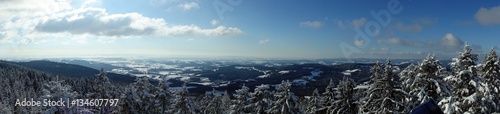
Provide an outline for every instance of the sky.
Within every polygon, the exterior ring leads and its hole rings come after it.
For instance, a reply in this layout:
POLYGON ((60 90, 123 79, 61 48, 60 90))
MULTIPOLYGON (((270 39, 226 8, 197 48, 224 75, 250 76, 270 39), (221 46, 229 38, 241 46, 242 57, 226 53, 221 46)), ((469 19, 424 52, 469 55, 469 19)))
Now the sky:
POLYGON ((157 57, 178 56, 201 57, 245 57, 268 58, 311 59, 346 58, 383 58, 406 59, 422 59, 430 53, 434 53, 440 59, 449 59, 458 55, 466 44, 470 45, 475 53, 483 55, 491 49, 498 49, 500 32, 500 1, 488 0, 472 1, 396 0, 369 1, 365 0, 0 0, 0 58, 43 58, 66 57, 111 56, 150 56, 157 57))

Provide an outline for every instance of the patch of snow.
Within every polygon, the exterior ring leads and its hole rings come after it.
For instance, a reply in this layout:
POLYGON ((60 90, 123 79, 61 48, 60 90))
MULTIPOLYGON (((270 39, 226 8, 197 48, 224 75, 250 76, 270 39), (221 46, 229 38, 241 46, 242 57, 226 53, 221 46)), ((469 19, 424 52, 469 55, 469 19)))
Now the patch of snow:
POLYGON ((214 85, 213 84, 212 82, 201 82, 199 83, 195 83, 193 84, 198 84, 206 86, 214 85))
POLYGON ((369 85, 359 85, 354 88, 355 89, 368 89, 369 87, 369 85))
POLYGON ((117 69, 112 69, 110 72, 118 74, 128 74, 129 72, 129 70, 124 70, 123 68, 119 68, 117 69))
POLYGON ((290 72, 291 71, 283 70, 278 72, 278 73, 282 74, 286 74, 290 72))
POLYGON ((166 78, 169 79, 177 78, 182 77, 181 75, 177 74, 175 75, 167 75, 166 78))
POLYGON ((181 81, 185 81, 185 82, 190 80, 192 78, 190 77, 185 76, 180 78, 181 81))
POLYGON ((351 73, 358 72, 362 71, 359 69, 354 69, 352 70, 347 70, 343 72, 342 73, 347 76, 351 76, 351 73))
POLYGON ((257 77, 258 78, 266 78, 270 76, 270 74, 266 74, 262 75, 257 77))

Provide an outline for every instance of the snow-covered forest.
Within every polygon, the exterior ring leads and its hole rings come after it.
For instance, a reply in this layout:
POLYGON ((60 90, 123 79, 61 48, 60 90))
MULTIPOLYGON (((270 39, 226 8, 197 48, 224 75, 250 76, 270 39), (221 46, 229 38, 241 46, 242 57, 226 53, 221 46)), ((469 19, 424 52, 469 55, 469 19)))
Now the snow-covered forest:
POLYGON ((450 70, 442 66, 436 56, 430 54, 418 64, 413 64, 401 71, 396 72, 392 67, 390 59, 383 63, 377 62, 370 69, 371 75, 368 88, 362 88, 346 75, 337 83, 331 79, 329 85, 320 93, 317 88, 310 96, 299 97, 290 91, 292 85, 290 81, 285 80, 276 86, 263 84, 252 90, 244 85, 233 93, 213 91, 203 95, 190 94, 185 84, 181 89, 171 89, 166 81, 161 81, 157 84, 151 84, 147 78, 137 78, 134 84, 119 84, 111 83, 103 70, 93 79, 79 79, 53 76, 21 67, 16 65, 4 64, 0 65, 0 113, 4 114, 17 113, 118 113, 151 114, 163 113, 172 114, 244 114, 248 113, 255 114, 327 114, 340 113, 344 114, 367 113, 410 113, 413 108, 430 100, 436 101, 443 111, 448 114, 477 113, 487 113, 500 112, 500 69, 499 60, 493 48, 483 62, 478 62, 478 55, 473 53, 472 49, 467 44, 463 51, 452 61, 450 70), (36 100, 47 99, 119 99, 117 106, 94 106, 90 107, 68 106, 63 107, 51 106, 40 106, 28 107, 14 106, 17 99, 32 98, 36 100))

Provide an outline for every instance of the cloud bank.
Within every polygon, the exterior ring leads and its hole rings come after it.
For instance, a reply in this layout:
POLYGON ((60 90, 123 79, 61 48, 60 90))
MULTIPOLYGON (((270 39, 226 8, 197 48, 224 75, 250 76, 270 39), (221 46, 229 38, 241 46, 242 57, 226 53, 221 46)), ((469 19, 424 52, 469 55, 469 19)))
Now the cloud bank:
MULTIPOLYGON (((203 28, 196 25, 179 25, 167 23, 163 18, 154 18, 148 17, 136 12, 112 14, 108 13, 106 9, 87 7, 75 8, 71 7, 70 1, 50 0, 3 0, 0 4, 9 4, 4 7, 0 8, 0 39, 0 43, 9 43, 13 42, 28 43, 34 41, 43 39, 43 37, 86 37, 109 38, 122 38, 138 36, 141 37, 146 36, 166 38, 171 37, 196 36, 207 37, 218 37, 242 34, 243 31, 235 27, 228 27, 221 25, 216 26, 212 28, 203 28)), ((200 8, 195 2, 182 5, 186 9, 200 8)))
MULTIPOLYGON (((392 38, 380 39, 377 41, 379 44, 400 46, 412 48, 422 48, 427 49, 430 51, 452 52, 458 52, 463 51, 463 45, 464 47, 465 43, 463 40, 456 36, 451 33, 447 33, 446 35, 441 38, 440 38, 436 41, 426 41, 410 40, 399 38, 392 38)), ((481 51, 482 47, 478 45, 471 45, 473 49, 477 51, 481 51)))
POLYGON ((483 7, 478 10, 475 15, 475 18, 480 24, 485 25, 495 25, 500 24, 500 6, 496 6, 496 7, 489 8, 485 8, 483 7))

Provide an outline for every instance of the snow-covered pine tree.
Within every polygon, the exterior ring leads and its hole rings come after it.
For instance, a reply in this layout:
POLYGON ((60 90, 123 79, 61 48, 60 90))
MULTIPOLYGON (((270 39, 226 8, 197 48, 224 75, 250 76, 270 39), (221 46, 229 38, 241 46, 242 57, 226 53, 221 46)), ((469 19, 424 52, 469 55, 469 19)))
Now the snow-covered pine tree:
POLYGON ((333 110, 333 108, 335 108, 333 103, 335 100, 335 85, 333 79, 330 79, 329 85, 325 88, 325 92, 323 93, 321 94, 323 94, 323 98, 321 100, 323 101, 321 101, 323 105, 324 105, 326 109, 324 109, 328 111, 326 112, 332 112, 333 110))
POLYGON ((404 91, 409 92, 412 90, 412 86, 415 80, 417 74, 417 70, 418 66, 414 64, 411 64, 409 65, 403 70, 399 73, 401 82, 402 82, 402 86, 401 86, 404 91))
POLYGON ((110 92, 108 91, 111 91, 111 83, 107 77, 106 75, 108 74, 104 71, 104 68, 101 68, 100 71, 100 73, 96 75, 97 77, 96 81, 97 85, 97 93, 101 95, 98 96, 98 98, 104 98, 102 99, 110 98, 112 97, 110 92))
POLYGON ((155 90, 152 84, 150 82, 149 84, 149 79, 146 77, 138 77, 132 85, 129 91, 129 95, 131 95, 126 97, 131 97, 129 104, 133 107, 130 108, 134 108, 133 113, 147 113, 153 111, 154 107, 155 96, 154 94, 155 90))
POLYGON ((486 113, 490 110, 484 108, 486 107, 480 106, 485 103, 481 100, 482 96, 480 92, 477 91, 482 88, 478 81, 478 76, 476 67, 476 63, 478 55, 472 53, 472 50, 467 43, 464 47, 464 52, 460 53, 458 57, 454 58, 452 63, 450 63, 452 71, 450 76, 446 77, 444 80, 452 87, 452 91, 450 96, 445 98, 439 102, 440 107, 441 106, 445 113, 486 113))
POLYGON ((169 112, 169 113, 176 114, 195 114, 199 113, 198 110, 198 109, 188 96, 189 92, 187 89, 186 83, 184 83, 182 89, 175 92, 175 98, 173 106, 169 112))
POLYGON ((171 94, 169 85, 165 78, 164 80, 160 80, 157 87, 156 86, 155 99, 155 107, 157 111, 157 113, 165 113, 170 109, 171 101, 172 94, 171 94))
POLYGON ((275 114, 300 114, 301 112, 299 105, 299 101, 297 96, 295 96, 293 92, 290 91, 291 86, 291 82, 287 80, 288 81, 283 81, 277 86, 275 96, 277 98, 275 102, 273 103, 271 107, 268 111, 268 113, 275 114))
POLYGON ((236 98, 233 101, 232 99, 232 104, 230 108, 230 114, 240 114, 249 113, 251 108, 250 107, 250 100, 249 102, 250 97, 249 88, 247 87, 243 84, 243 85, 240 89, 236 90, 236 93, 232 95, 236 98))
POLYGON ((417 67, 411 68, 412 66, 406 70, 416 70, 412 71, 405 71, 401 73, 403 81, 405 87, 405 91, 409 92, 410 97, 407 100, 410 109, 418 105, 426 102, 432 99, 435 101, 440 101, 443 96, 449 96, 450 92, 449 86, 443 81, 443 77, 447 75, 446 68, 442 67, 439 62, 433 54, 429 54, 417 67), (415 72, 416 71, 416 75, 415 75, 415 72))
POLYGON ((267 112, 264 112, 267 110, 270 105, 270 98, 271 94, 269 90, 269 85, 265 84, 261 84, 263 85, 256 86, 253 93, 251 93, 251 97, 250 100, 252 107, 252 112, 259 114, 263 114, 267 112))
POLYGON ((231 100, 227 91, 226 89, 223 94, 221 100, 222 103, 220 107, 226 108, 225 109, 224 111, 223 109, 223 114, 227 114, 231 111, 226 107, 230 107, 231 105, 231 100))
POLYGON ((197 101, 197 104, 201 107, 199 107, 202 112, 203 113, 207 113, 213 110, 214 109, 210 109, 209 105, 212 100, 215 96, 214 92, 215 90, 215 88, 212 88, 212 92, 208 93, 207 91, 204 95, 199 96, 196 101, 197 101), (203 98, 198 98, 201 97, 203 98))
POLYGON ((333 112, 329 112, 331 113, 340 114, 340 113, 345 114, 355 114, 358 112, 358 108, 356 103, 356 99, 352 96, 354 96, 354 88, 356 87, 356 83, 352 79, 345 77, 342 78, 344 79, 340 81, 337 87, 336 95, 336 99, 334 103, 335 108, 334 108, 333 112))
MULTIPOLYGON (((72 90, 70 86, 61 84, 64 83, 56 77, 56 80, 53 80, 46 84, 44 86, 42 91, 43 95, 40 97, 41 101, 44 99, 53 101, 57 101, 62 100, 67 103, 71 102, 76 96, 78 93, 72 90)), ((77 113, 77 109, 76 111, 74 106, 47 106, 44 112, 49 114, 60 113, 64 114, 69 113, 77 113)))
POLYGON ((211 99, 209 99, 209 101, 207 105, 204 109, 203 111, 202 109, 202 113, 207 114, 224 114, 225 112, 225 110, 224 109, 228 107, 222 107, 222 96, 221 96, 217 94, 216 95, 216 91, 214 88, 210 94, 211 95, 211 99))
POLYGON ((484 62, 483 66, 482 64, 480 75, 482 80, 481 85, 485 88, 480 90, 480 91, 484 97, 486 107, 490 109, 493 113, 493 111, 500 112, 500 67, 497 55, 495 50, 492 48, 490 51, 490 53, 486 55, 484 62))
POLYGON ((5 114, 12 114, 12 110, 10 105, 7 105, 2 102, 0 102, 0 113, 5 114))
MULTIPOLYGON (((388 59, 385 66, 383 74, 380 78, 381 79, 371 79, 375 82, 370 86, 368 93, 369 92, 367 100, 364 104, 361 109, 362 113, 401 113, 405 111, 405 106, 403 102, 405 98, 407 95, 407 93, 400 89, 394 79, 394 75, 391 62, 390 59, 388 59)), ((374 67, 379 67, 376 63, 374 67)), ((371 73, 374 73, 373 69, 371 73)))
POLYGON ((321 97, 318 91, 318 89, 315 89, 310 97, 307 101, 308 101, 306 105, 307 105, 306 108, 305 113, 310 114, 317 114, 325 110, 325 106, 322 103, 321 97))
MULTIPOLYGON (((116 98, 118 95, 107 76, 107 74, 103 67, 102 69, 101 67, 99 74, 96 75, 97 77, 95 81, 97 87, 96 89, 96 93, 93 93, 86 95, 91 98, 104 99, 109 99, 116 98)), ((114 109, 116 107, 101 105, 103 106, 97 107, 100 113, 111 113, 114 111, 119 111, 114 109)))
POLYGON ((376 80, 370 80, 369 83, 369 84, 373 84, 377 81, 376 79, 381 79, 383 76, 383 72, 384 72, 382 68, 382 64, 378 61, 377 61, 373 64, 375 65, 370 68, 370 73, 372 73, 372 76, 371 74, 370 79, 375 79, 376 80))
POLYGON ((372 112, 378 108, 378 105, 372 102, 374 102, 373 99, 380 99, 382 94, 381 92, 383 87, 382 87, 381 83, 377 83, 375 82, 379 82, 383 74, 382 65, 379 61, 376 61, 374 65, 370 68, 370 72, 371 74, 369 83, 370 85, 368 90, 366 94, 367 96, 363 98, 360 99, 360 103, 361 105, 359 111, 359 112, 364 113, 368 113, 372 112))

